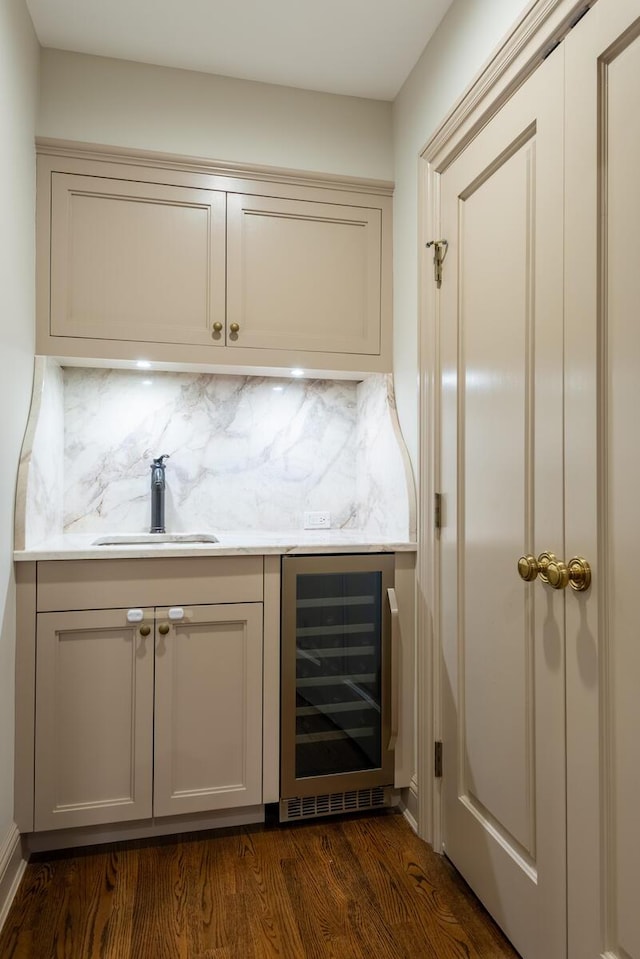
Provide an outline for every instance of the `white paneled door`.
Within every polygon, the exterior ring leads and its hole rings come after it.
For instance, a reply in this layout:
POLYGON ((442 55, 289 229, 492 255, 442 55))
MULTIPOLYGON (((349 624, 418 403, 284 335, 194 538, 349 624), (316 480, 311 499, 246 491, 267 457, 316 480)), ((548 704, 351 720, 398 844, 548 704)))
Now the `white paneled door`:
POLYGON ((449 241, 440 296, 441 474, 444 525, 441 536, 441 624, 444 689, 444 849, 526 959, 640 959, 640 829, 637 811, 640 792, 640 638, 634 546, 640 539, 640 472, 636 420, 640 404, 640 180, 640 1, 599 0, 559 46, 472 141, 440 170, 441 236, 449 241), (578 565, 569 578, 572 557, 584 557, 591 566, 592 585, 581 592, 578 565))
POLYGON ((449 242, 441 294, 442 433, 441 458, 444 523, 441 540, 441 619, 444 665, 444 849, 526 959, 556 959, 565 949, 565 691, 562 593, 520 580, 515 569, 519 555, 547 550, 563 557, 562 286, 563 86, 563 52, 558 49, 441 175, 442 235, 449 242))
POLYGON ((637 434, 640 397, 640 4, 637 0, 599 0, 566 39, 566 350, 566 471, 565 484, 566 548, 569 556, 582 550, 594 563, 594 582, 589 593, 566 596, 569 959, 640 959, 640 618, 635 570, 635 546, 640 540, 640 445, 637 434))

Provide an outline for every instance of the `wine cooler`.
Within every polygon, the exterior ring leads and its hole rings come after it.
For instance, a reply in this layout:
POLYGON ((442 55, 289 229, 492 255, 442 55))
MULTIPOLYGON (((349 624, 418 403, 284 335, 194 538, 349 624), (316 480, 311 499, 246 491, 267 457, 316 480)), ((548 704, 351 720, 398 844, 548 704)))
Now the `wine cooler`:
POLYGON ((394 769, 394 745, 397 732, 397 703, 393 680, 393 639, 397 614, 393 587, 394 555, 284 556, 282 575, 281 721, 281 821, 389 805, 394 769))

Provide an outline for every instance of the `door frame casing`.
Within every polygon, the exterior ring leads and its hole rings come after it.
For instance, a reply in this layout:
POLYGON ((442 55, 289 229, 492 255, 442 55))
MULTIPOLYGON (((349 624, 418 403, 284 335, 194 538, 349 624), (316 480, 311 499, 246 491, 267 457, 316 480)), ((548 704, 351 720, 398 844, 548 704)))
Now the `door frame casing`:
MULTIPOLYGON (((443 846, 441 780, 434 776, 434 743, 442 738, 442 639, 440 631, 440 560, 439 537, 435 527, 434 503, 440 477, 440 322, 438 293, 434 279, 432 254, 425 243, 440 238, 440 176, 473 138, 564 38, 579 19, 598 0, 533 0, 500 45, 427 142, 419 156, 418 202, 419 206, 419 311, 418 334, 419 368, 419 500, 420 530, 417 561, 417 627, 418 833, 439 852, 443 846)), ((445 264, 442 282, 455 281, 447 273, 445 264)), ((446 525, 446 512, 441 521, 446 525)))

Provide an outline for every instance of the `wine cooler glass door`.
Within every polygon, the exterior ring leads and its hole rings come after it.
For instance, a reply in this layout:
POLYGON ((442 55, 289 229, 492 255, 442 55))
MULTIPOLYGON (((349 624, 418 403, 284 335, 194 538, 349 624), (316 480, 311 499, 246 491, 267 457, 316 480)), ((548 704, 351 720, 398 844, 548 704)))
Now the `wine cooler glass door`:
POLYGON ((330 788, 341 788, 345 777, 352 781, 354 774, 373 774, 375 779, 384 778, 383 767, 388 767, 386 744, 382 738, 388 727, 385 713, 388 696, 388 649, 384 638, 387 632, 386 577, 382 569, 306 572, 303 565, 295 574, 295 586, 290 591, 295 610, 292 624, 295 640, 282 654, 291 658, 288 673, 294 689, 287 698, 293 707, 293 716, 283 717, 293 735, 289 739, 297 791, 300 795, 300 782, 320 777, 339 777, 330 788))

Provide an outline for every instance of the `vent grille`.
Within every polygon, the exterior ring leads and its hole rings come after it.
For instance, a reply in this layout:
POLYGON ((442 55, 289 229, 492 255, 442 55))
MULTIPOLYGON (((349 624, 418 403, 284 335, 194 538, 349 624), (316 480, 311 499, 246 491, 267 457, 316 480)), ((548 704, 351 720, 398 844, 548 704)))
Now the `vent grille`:
POLYGON ((286 822, 342 813, 354 812, 384 807, 391 804, 391 788, 379 786, 371 788, 306 797, 298 797, 280 800, 280 822, 286 822))

